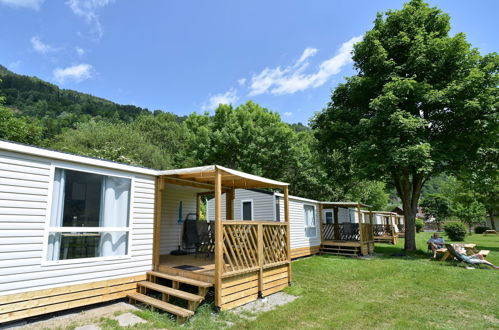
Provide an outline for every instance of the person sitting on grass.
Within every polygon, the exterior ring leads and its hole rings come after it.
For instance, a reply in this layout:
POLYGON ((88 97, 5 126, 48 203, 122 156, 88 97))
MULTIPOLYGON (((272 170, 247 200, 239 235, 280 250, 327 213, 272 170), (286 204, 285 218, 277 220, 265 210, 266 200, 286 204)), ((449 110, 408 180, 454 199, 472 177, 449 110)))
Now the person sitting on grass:
POLYGON ((433 254, 432 258, 435 259, 436 257, 437 250, 443 247, 445 243, 446 242, 442 239, 436 231, 433 235, 427 242, 429 249, 431 249, 433 254))
POLYGON ((466 249, 465 249, 463 244, 451 244, 454 249, 460 256, 463 260, 469 263, 474 264, 483 264, 487 265, 496 269, 499 269, 499 267, 495 265, 484 259, 484 256, 478 253, 473 255, 469 256, 466 255, 466 249))

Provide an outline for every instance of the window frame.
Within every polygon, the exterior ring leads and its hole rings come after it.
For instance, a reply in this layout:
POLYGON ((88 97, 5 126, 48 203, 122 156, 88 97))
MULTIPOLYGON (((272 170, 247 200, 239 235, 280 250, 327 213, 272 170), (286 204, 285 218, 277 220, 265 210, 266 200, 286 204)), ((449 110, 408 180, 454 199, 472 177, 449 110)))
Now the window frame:
POLYGON ((47 205, 44 229, 41 266, 50 266, 71 264, 88 263, 100 261, 127 259, 131 259, 132 243, 132 235, 134 226, 133 221, 135 176, 132 174, 128 174, 110 169, 103 169, 80 165, 75 165, 56 161, 50 163, 50 170, 47 194, 47 205), (130 179, 130 196, 128 208, 128 227, 50 227, 53 196, 53 188, 56 168, 106 176, 110 176, 130 179), (128 232, 127 243, 127 254, 116 256, 104 256, 84 258, 80 258, 57 260, 47 260, 49 234, 57 232, 128 232))
POLYGON ((240 201, 240 218, 242 221, 254 221, 254 203, 253 199, 245 199, 240 201), (251 219, 247 220, 244 220, 244 216, 243 218, 244 213, 244 209, 243 207, 244 203, 249 203, 247 202, 251 203, 251 219))
POLYGON ((332 211, 325 211, 324 214, 324 218, 325 224, 328 224, 327 219, 328 214, 332 215, 331 216, 331 220, 333 221, 329 224, 334 224, 334 212, 332 211))
POLYGON ((308 238, 317 238, 318 234, 317 225, 317 210, 316 205, 308 203, 304 203, 303 206, 304 218, 304 229, 305 237, 308 238), (306 215, 306 207, 312 207, 313 209, 313 220, 314 226, 312 227, 311 226, 307 226, 306 215), (311 236, 307 236, 307 229, 310 229, 308 228, 315 228, 315 235, 311 236))

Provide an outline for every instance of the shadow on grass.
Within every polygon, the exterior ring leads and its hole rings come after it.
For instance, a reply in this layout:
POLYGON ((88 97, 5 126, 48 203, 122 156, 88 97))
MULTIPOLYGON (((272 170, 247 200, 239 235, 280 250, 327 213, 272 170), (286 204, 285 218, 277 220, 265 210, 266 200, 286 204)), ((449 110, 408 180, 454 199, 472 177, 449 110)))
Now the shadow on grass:
POLYGON ((419 249, 415 251, 405 251, 402 247, 398 246, 390 245, 385 245, 381 245, 375 246, 375 253, 380 254, 379 258, 400 258, 407 259, 405 258, 428 259, 429 257, 429 253, 419 249))

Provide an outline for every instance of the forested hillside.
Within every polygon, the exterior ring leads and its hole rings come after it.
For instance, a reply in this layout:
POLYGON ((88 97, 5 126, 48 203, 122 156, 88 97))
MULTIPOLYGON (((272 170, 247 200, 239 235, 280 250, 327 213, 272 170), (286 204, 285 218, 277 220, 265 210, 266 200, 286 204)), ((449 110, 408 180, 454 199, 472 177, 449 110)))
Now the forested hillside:
POLYGON ((120 105, 104 99, 70 90, 64 90, 39 78, 18 75, 0 66, 0 96, 3 104, 0 108, 0 138, 85 155, 142 166, 163 169, 212 164, 217 164, 292 183, 291 193, 305 197, 338 200, 352 199, 372 203, 381 208, 386 206, 388 199, 384 183, 373 181, 362 181, 354 179, 348 157, 336 155, 326 157, 316 150, 316 141, 312 131, 302 123, 288 124, 283 122, 278 114, 250 101, 237 107, 220 105, 213 115, 193 113, 186 117, 160 111, 153 112, 136 106, 120 105))

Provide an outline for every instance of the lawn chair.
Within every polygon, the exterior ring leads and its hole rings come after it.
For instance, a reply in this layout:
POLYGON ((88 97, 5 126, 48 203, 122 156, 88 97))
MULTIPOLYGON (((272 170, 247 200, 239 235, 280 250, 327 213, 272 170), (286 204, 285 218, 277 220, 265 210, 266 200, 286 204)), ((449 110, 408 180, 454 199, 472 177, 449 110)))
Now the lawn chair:
POLYGON ((475 268, 480 268, 480 265, 485 265, 491 267, 495 267, 488 262, 488 261, 472 258, 467 257, 463 257, 463 255, 457 252, 452 244, 446 244, 446 249, 450 252, 451 256, 455 258, 458 262, 463 262, 463 263, 475 268))

